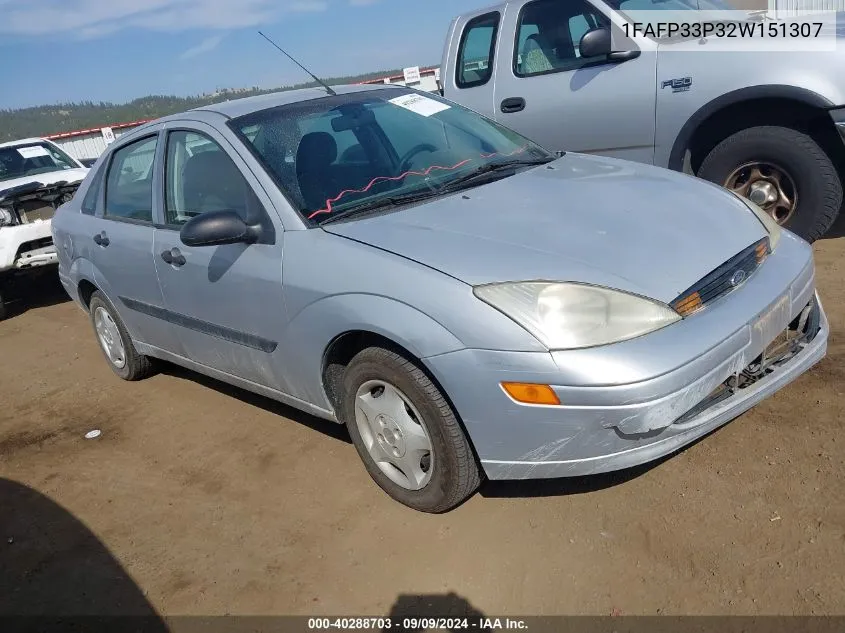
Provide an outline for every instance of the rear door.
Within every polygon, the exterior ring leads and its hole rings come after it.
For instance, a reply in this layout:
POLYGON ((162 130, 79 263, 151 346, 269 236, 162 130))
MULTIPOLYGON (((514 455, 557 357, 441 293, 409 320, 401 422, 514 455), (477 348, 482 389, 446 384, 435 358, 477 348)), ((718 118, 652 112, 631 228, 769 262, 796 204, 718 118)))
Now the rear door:
POLYGON ((582 57, 579 49, 580 39, 588 31, 600 27, 611 28, 611 18, 587 0, 533 0, 508 11, 505 30, 516 35, 511 38, 502 38, 499 48, 495 80, 496 119, 552 151, 566 150, 606 155, 649 163, 653 161, 655 122, 655 94, 656 44, 645 39, 628 42, 632 50, 638 49, 639 56, 620 62, 609 62, 606 57, 582 57))
POLYGON ((210 126, 197 122, 186 124, 169 123, 167 127, 164 173, 163 223, 156 228, 153 248, 154 260, 170 320, 181 343, 184 356, 200 364, 261 385, 278 388, 282 387, 281 362, 276 353, 278 337, 286 322, 282 290, 282 227, 267 196, 254 176, 226 139, 210 126), (259 222, 265 226, 260 243, 196 247, 185 246, 180 239, 180 229, 188 219, 203 213, 220 210, 236 210, 248 223, 259 222))
POLYGON ((99 220, 86 239, 90 239, 95 282, 113 304, 126 325, 133 340, 171 351, 178 348, 171 325, 160 317, 163 307, 163 298, 159 286, 152 252, 154 228, 153 223, 155 198, 154 192, 160 184, 155 167, 160 149, 158 132, 153 132, 114 151, 107 166, 103 204, 98 212, 99 220))

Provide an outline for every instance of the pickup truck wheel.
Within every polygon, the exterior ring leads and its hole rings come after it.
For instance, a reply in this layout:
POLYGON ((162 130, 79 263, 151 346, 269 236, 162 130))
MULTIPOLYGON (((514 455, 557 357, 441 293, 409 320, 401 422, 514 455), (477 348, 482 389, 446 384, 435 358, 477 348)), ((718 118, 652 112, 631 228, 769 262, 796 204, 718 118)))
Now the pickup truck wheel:
POLYGON ((4 320, 7 316, 7 312, 5 294, 4 289, 0 286, 0 321, 4 320))
POLYGON ((97 340, 104 355, 114 373, 121 378, 128 381, 137 381, 150 375, 153 371, 152 359, 137 352, 127 331, 116 311, 107 299, 98 290, 92 294, 89 304, 89 311, 97 340))
POLYGON ((352 440, 370 476, 392 498, 409 507, 423 512, 438 513, 450 510, 472 495, 480 483, 479 469, 468 441, 452 409, 438 388, 416 364, 390 350, 378 347, 371 347, 359 352, 348 365, 344 373, 340 414, 348 429, 352 440))
POLYGON ((720 143, 707 155, 698 171, 698 176, 723 186, 753 201, 771 215, 778 223, 810 242, 821 238, 834 222, 842 205, 843 195, 842 184, 833 163, 821 147, 809 136, 793 129, 775 126, 761 126, 746 129, 732 135, 720 143))

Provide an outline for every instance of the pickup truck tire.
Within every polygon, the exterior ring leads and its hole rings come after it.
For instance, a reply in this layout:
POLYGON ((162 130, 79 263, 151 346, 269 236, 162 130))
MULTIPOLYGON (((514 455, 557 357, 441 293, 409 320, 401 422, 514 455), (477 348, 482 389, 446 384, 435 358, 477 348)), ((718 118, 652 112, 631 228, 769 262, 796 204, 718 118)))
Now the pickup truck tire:
POLYGON ((745 165, 761 164, 778 167, 788 177, 783 179, 790 186, 794 186, 794 209, 781 225, 808 241, 812 242, 822 237, 835 221, 842 205, 843 195, 842 183, 831 160, 821 147, 808 135, 793 129, 777 126, 760 126, 746 129, 732 135, 721 142, 706 156, 697 173, 699 177, 729 188, 736 172, 745 165))
POLYGON ((393 499, 416 510, 431 513, 441 513, 452 509, 473 494, 480 484, 479 467, 465 434, 446 398, 418 365, 394 351, 380 347, 369 347, 358 353, 344 370, 340 415, 370 476, 393 499))
POLYGON ((4 320, 7 316, 7 311, 5 294, 4 289, 0 286, 0 321, 4 320))
POLYGON ((136 381, 147 377, 153 373, 154 368, 152 359, 138 353, 122 321, 114 308, 102 293, 96 291, 92 294, 89 304, 89 312, 97 341, 110 367, 117 376, 127 381, 136 381), (122 349, 122 362, 118 363, 114 360, 107 349, 98 324, 98 319, 106 319, 109 323, 109 336, 118 338, 122 349))

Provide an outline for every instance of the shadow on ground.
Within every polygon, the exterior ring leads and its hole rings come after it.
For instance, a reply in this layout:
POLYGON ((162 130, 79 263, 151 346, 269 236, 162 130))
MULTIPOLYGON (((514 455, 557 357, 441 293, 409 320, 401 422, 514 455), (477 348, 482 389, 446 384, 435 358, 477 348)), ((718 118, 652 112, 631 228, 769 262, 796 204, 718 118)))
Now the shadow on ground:
POLYGON ((124 630, 165 633, 167 628, 141 590, 99 539, 77 518, 44 495, 22 484, 6 479, 0 479, 0 570, 0 617, 3 631, 105 630, 107 619, 132 617, 119 626, 124 630))
POLYGON ((161 362, 160 367, 160 373, 172 377, 191 381, 230 397, 237 399, 247 404, 293 421, 344 443, 352 444, 345 425, 326 420, 294 408, 272 399, 237 387, 170 363, 161 362))
POLYGON ((3 297, 7 313, 6 318, 11 319, 33 309, 51 306, 69 301, 70 298, 60 283, 55 267, 46 267, 43 271, 30 275, 6 276, 0 280, 0 293, 3 297))
POLYGON ((386 616, 390 618, 391 628, 382 628, 382 631, 397 629, 410 633, 418 633, 429 630, 457 631, 470 630, 489 630, 480 626, 473 626, 486 616, 479 610, 472 606, 468 600, 451 592, 446 594, 409 594, 399 595, 386 616), (443 619, 447 622, 439 622, 430 626, 418 621, 419 620, 443 619), (452 628, 445 626, 450 619, 458 620, 452 628), (464 627, 460 620, 465 618, 469 620, 468 627, 464 627), (408 618, 407 625, 420 624, 421 626, 404 626, 408 618))

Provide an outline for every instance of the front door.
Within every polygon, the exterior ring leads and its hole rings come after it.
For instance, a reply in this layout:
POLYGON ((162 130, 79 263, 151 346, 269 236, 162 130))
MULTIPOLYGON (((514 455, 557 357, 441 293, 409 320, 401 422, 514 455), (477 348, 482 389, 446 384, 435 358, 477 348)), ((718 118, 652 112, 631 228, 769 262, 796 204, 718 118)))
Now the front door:
POLYGON ((519 11, 507 11, 508 32, 516 32, 516 38, 502 38, 497 65, 495 92, 496 120, 517 131, 552 151, 564 150, 605 155, 652 164, 655 127, 655 93, 656 45, 647 40, 629 41, 630 47, 638 50, 639 55, 626 61, 609 62, 606 58, 583 58, 579 49, 580 39, 589 30, 611 27, 610 19, 587 0, 536 0, 526 3, 519 11))
POLYGON ((153 221, 154 189, 158 181, 155 168, 158 145, 158 134, 154 133, 116 150, 112 155, 105 178, 104 198, 96 221, 87 223, 91 233, 84 238, 90 240, 95 282, 113 304, 134 340, 160 348, 171 350, 177 346, 171 326, 160 318, 163 302, 152 253, 154 234, 153 221))
POLYGON ((285 319, 282 291, 282 231, 267 212, 269 201, 252 174, 226 141, 210 127, 197 123, 194 129, 168 129, 165 153, 164 224, 156 229, 153 248, 154 260, 170 320, 181 342, 184 356, 195 362, 256 383, 278 389, 282 387, 280 363, 275 352, 285 319), (180 229, 189 218, 203 213, 221 210, 236 210, 248 223, 261 222, 265 226, 260 243, 196 247, 187 247, 180 240, 180 229))

